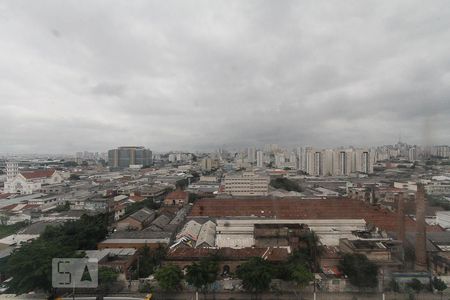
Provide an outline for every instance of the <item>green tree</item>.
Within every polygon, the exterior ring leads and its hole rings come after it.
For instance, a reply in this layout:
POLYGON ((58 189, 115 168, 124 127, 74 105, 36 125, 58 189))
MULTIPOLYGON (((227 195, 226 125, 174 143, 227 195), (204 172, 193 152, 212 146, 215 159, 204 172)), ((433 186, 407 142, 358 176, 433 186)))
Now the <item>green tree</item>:
POLYGON ((51 283, 52 261, 53 258, 76 257, 74 249, 66 245, 59 244, 50 242, 44 239, 38 238, 38 239, 30 243, 25 244, 20 248, 14 251, 7 262, 6 273, 13 278, 9 284, 11 290, 19 294, 26 293, 35 290, 41 290, 46 292, 50 291, 52 287, 51 283))
POLYGON ((116 281, 119 274, 119 272, 111 268, 105 267, 100 267, 98 270, 98 280, 99 288, 102 292, 106 293, 111 290, 111 289, 116 281))
POLYGON ((159 266, 166 255, 166 249, 161 246, 155 249, 151 249, 146 245, 138 251, 139 256, 138 265, 139 274, 137 274, 139 278, 149 277, 148 276, 154 273, 154 269, 159 266))
POLYGON ((347 275, 351 284, 357 287, 362 288, 369 288, 376 287, 378 283, 378 279, 377 277, 378 271, 378 267, 373 263, 369 261, 365 255, 359 254, 345 254, 340 264, 340 268, 343 273, 347 275))
POLYGON ((80 176, 76 174, 70 174, 69 179, 70 180, 80 180, 80 176))
POLYGON ((394 292, 398 292, 400 291, 400 287, 396 280, 395 279, 391 279, 391 281, 389 283, 389 289, 394 292))
POLYGON ((153 262, 150 248, 146 245, 144 247, 139 250, 139 254, 138 267, 139 272, 138 277, 141 278, 148 277, 151 273, 152 275, 155 266, 153 262))
POLYGON ((407 284, 408 288, 409 287, 417 293, 419 293, 424 287, 422 283, 416 278, 414 278, 409 282, 407 284))
POLYGON ((311 231, 306 235, 307 236, 303 239, 306 241, 307 245, 307 253, 309 256, 309 261, 313 269, 313 270, 318 271, 319 267, 319 263, 318 260, 321 253, 321 249, 319 246, 319 238, 315 232, 311 231))
POLYGON ((70 209, 70 204, 67 200, 64 204, 61 204, 55 207, 52 211, 54 212, 58 212, 69 211, 70 209))
POLYGON ((246 290, 252 293, 257 294, 269 288, 271 280, 274 274, 274 270, 272 266, 265 260, 259 257, 255 257, 244 263, 243 263, 236 273, 238 278, 242 280, 243 286, 246 290))
POLYGON ((439 291, 443 291, 448 288, 447 287, 446 283, 442 280, 436 277, 434 277, 432 283, 434 288, 439 291))
POLYGON ((433 288, 437 290, 441 295, 441 299, 442 299, 443 293, 443 291, 447 289, 447 286, 445 282, 440 279, 436 277, 434 277, 432 281, 433 288))
POLYGON ((296 282, 299 287, 303 287, 307 285, 310 282, 314 280, 314 276, 306 266, 302 264, 296 264, 298 265, 292 267, 291 274, 291 279, 295 282, 296 282))
POLYGON ((51 290, 51 282, 52 258, 63 258, 78 257, 77 250, 96 249, 97 243, 105 237, 107 233, 107 216, 103 215, 91 216, 83 215, 80 220, 67 222, 59 226, 48 226, 40 237, 33 241, 25 244, 21 247, 13 252, 6 263, 6 274, 13 277, 9 287, 16 293, 26 293, 35 290, 40 290, 48 292, 51 290))
POLYGON ((155 274, 155 277, 157 281, 158 281, 161 288, 166 291, 172 291, 180 289, 180 285, 183 275, 179 267, 174 265, 168 265, 158 269, 155 274))
POLYGON ((197 291, 202 291, 206 299, 206 294, 208 290, 208 286, 216 281, 219 269, 217 260, 213 257, 209 257, 201 260, 198 264, 195 263, 187 267, 186 281, 191 285, 195 287, 197 291))

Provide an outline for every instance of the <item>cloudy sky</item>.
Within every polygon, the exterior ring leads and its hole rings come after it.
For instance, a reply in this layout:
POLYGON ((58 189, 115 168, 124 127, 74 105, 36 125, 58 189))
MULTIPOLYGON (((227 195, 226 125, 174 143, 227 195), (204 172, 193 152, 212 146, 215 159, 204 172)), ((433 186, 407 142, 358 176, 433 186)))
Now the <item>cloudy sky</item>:
POLYGON ((78 1, 11 1, 0 1, 0 152, 38 153, 57 153, 84 150, 102 151, 118 145, 144 145, 154 150, 196 149, 207 150, 225 145, 231 147, 257 146, 268 143, 310 145, 325 147, 340 145, 369 145, 395 143, 399 137, 410 143, 450 143, 450 6, 448 1, 304 1, 78 1))

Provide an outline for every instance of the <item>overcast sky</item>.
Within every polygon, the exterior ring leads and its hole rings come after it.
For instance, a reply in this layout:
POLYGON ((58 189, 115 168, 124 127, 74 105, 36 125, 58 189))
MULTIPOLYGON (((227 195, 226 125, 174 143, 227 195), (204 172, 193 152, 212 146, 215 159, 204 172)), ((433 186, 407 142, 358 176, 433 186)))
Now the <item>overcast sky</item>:
POLYGON ((401 135, 403 141, 420 144, 429 143, 450 144, 450 4, 446 1, 240 1, 128 1, 24 1, 0 1, 0 152, 37 153, 58 153, 85 150, 101 151, 120 145, 143 145, 155 150, 195 149, 206 150, 226 145, 232 147, 258 146, 268 143, 310 145, 325 147, 344 145, 369 145, 395 143, 401 135))

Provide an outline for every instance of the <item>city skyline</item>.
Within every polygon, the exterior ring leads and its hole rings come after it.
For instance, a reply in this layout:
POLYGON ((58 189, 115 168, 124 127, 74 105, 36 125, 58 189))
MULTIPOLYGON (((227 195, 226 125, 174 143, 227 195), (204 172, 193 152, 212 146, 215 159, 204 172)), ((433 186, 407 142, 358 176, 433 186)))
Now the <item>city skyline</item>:
POLYGON ((82 149, 77 147, 67 152, 27 152, 0 152, 0 156, 17 155, 57 155, 72 156, 82 152, 105 154, 112 148, 123 147, 144 147, 150 149, 154 154, 175 153, 212 153, 222 149, 231 152, 244 152, 248 149, 262 150, 266 147, 272 145, 279 147, 279 150, 291 150, 293 151, 298 148, 305 148, 320 149, 324 150, 329 149, 371 149, 394 146, 398 145, 400 143, 413 147, 417 147, 425 149, 439 146, 449 146, 449 144, 436 144, 428 145, 414 144, 400 140, 395 142, 375 145, 363 145, 359 144, 347 145, 337 145, 326 147, 322 147, 317 145, 304 143, 279 144, 273 143, 273 144, 247 145, 243 145, 239 147, 233 147, 225 145, 221 145, 216 148, 206 149, 193 148, 193 149, 184 148, 172 149, 155 149, 148 145, 141 144, 131 145, 117 144, 105 149, 98 149, 88 148, 82 149))

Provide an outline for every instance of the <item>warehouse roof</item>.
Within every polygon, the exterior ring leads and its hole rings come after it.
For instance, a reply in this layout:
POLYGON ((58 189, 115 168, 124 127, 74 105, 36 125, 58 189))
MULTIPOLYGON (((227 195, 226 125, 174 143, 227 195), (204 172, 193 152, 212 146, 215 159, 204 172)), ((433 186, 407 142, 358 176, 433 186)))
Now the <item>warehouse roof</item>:
MULTIPOLYGON (((190 213, 191 216, 225 217, 246 216, 252 216, 283 219, 364 219, 368 223, 388 231, 395 231, 397 226, 397 215, 390 211, 376 207, 370 205, 361 201, 345 198, 310 199, 292 198, 272 199, 268 198, 246 199, 232 198, 230 199, 200 199, 196 201, 190 213)), ((405 226, 408 231, 415 231, 415 221, 407 217, 405 226)), ((439 226, 428 226, 426 231, 443 231, 439 226)))
POLYGON ((216 225, 215 223, 209 220, 205 223, 202 226, 199 233, 195 247, 212 247, 215 245, 216 225))

